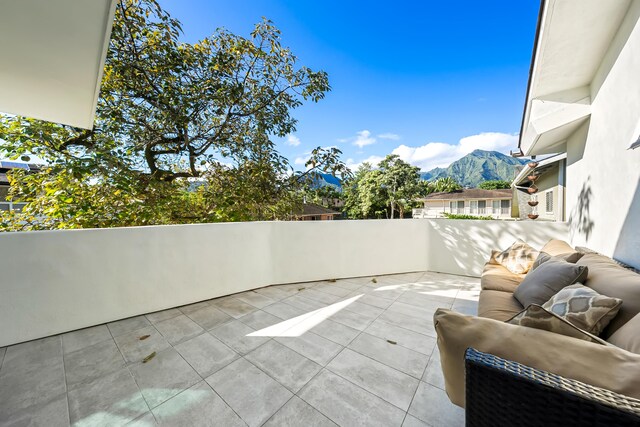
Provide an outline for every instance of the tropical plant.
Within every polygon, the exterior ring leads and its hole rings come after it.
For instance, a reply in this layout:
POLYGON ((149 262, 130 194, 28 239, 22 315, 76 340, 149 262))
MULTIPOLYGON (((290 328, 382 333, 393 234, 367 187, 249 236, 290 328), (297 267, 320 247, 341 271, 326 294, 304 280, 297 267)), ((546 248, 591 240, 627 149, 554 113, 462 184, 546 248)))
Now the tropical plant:
POLYGON ((430 183, 433 187, 433 192, 451 192, 461 190, 462 186, 456 181, 450 177, 446 177, 444 178, 440 178, 430 183))
POLYGON ((488 181, 481 182, 478 186, 478 188, 488 190, 503 189, 507 189, 511 188, 511 183, 507 181, 499 180, 486 180, 488 181))
POLYGON ((415 199, 428 194, 428 187, 420 180, 419 169, 403 161, 396 155, 389 155, 380 162, 379 166, 376 170, 369 163, 363 163, 356 172, 354 178, 346 183, 344 187, 345 203, 345 210, 349 218, 380 218, 384 217, 394 219, 396 211, 402 219, 406 211, 412 207, 415 199))
POLYGON ((10 198, 28 203, 22 213, 6 213, 0 225, 6 229, 70 228, 285 218, 300 200, 299 192, 315 172, 324 171, 334 174, 348 174, 348 169, 339 159, 340 151, 334 148, 313 150, 304 173, 296 173, 285 158, 280 155, 272 138, 285 136, 295 130, 296 120, 290 113, 306 100, 317 102, 330 90, 327 73, 299 65, 295 55, 281 44, 280 32, 268 19, 258 23, 248 39, 222 30, 195 43, 180 42, 181 25, 154 0, 123 0, 118 3, 93 130, 84 130, 17 116, 0 116, 0 135, 5 153, 12 158, 33 154, 47 163, 40 172, 32 174, 16 173, 11 179, 10 198))

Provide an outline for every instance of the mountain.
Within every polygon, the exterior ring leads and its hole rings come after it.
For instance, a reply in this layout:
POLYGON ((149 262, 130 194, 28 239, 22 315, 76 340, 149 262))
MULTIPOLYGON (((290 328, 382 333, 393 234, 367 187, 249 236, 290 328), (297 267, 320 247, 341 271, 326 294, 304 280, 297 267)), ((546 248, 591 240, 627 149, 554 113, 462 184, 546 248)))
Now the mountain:
POLYGON ((516 168, 527 163, 528 160, 520 159, 505 155, 496 151, 475 150, 471 153, 454 162, 446 168, 435 168, 430 171, 421 173, 421 178, 425 180, 432 180, 440 178, 451 177, 465 187, 470 187, 475 188, 482 182, 488 180, 500 180, 511 181, 515 176, 516 168))

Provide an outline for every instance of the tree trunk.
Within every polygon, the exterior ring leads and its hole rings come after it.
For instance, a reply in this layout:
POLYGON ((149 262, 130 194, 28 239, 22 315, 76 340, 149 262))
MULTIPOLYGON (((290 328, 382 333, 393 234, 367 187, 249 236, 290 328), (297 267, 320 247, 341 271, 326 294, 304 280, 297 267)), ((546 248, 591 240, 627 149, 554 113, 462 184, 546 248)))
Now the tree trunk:
POLYGON ((390 203, 390 209, 391 207, 390 214, 390 219, 394 219, 394 203, 392 200, 390 203))

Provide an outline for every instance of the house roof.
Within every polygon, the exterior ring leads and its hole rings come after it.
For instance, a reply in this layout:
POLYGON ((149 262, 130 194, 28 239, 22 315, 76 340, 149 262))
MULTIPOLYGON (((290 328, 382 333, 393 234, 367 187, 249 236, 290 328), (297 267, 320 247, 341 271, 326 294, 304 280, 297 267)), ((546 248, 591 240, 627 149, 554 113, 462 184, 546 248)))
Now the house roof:
POLYGON ((52 1, 32 0, 0 1, 0 49, 3 59, 0 69, 0 111, 88 129, 92 128, 117 0, 58 0, 52 1))
POLYGON ((14 169, 21 169, 30 172, 34 173, 40 171, 41 165, 29 163, 16 162, 3 160, 0 163, 0 186, 9 186, 9 181, 7 176, 7 172, 14 169))
POLYGON ((529 167, 527 163, 521 171, 520 171, 512 183, 512 187, 517 186, 522 186, 527 183, 530 182, 527 177, 533 172, 539 175, 543 174, 553 167, 559 162, 567 158, 567 153, 561 153, 544 159, 537 162, 537 166, 534 168, 529 167))
POLYGON ((512 189, 487 190, 476 188, 472 189, 465 189, 449 192, 433 193, 420 200, 452 200, 475 199, 500 199, 511 198, 512 194, 512 189))
POLYGON ((313 203, 306 203, 302 205, 302 211, 299 210, 293 214, 299 217, 307 216, 326 215, 341 215, 341 213, 324 207, 313 203))
POLYGON ((602 61, 631 4, 630 0, 611 1, 591 0, 572 1, 568 0, 542 0, 530 70, 519 141, 520 152, 526 156, 564 152, 566 139, 589 118, 591 111, 591 83, 602 61))

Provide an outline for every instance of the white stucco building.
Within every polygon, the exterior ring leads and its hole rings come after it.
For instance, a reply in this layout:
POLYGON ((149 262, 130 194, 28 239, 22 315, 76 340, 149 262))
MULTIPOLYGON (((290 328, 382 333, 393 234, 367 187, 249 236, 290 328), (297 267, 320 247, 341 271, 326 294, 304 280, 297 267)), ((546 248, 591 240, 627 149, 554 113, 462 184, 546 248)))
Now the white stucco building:
POLYGON ((593 249, 636 267, 640 267, 640 149, 635 148, 640 138, 640 0, 615 1, 585 0, 581 1, 547 0, 542 3, 519 143, 521 155, 527 156, 566 152, 566 219, 569 224, 571 244, 593 249))
POLYGON ((413 209, 412 214, 414 218, 442 218, 449 214, 480 216, 490 216, 496 219, 510 219, 511 215, 512 189, 487 190, 475 188, 476 189, 465 189, 449 192, 433 193, 420 200, 423 204, 423 208, 413 209))

